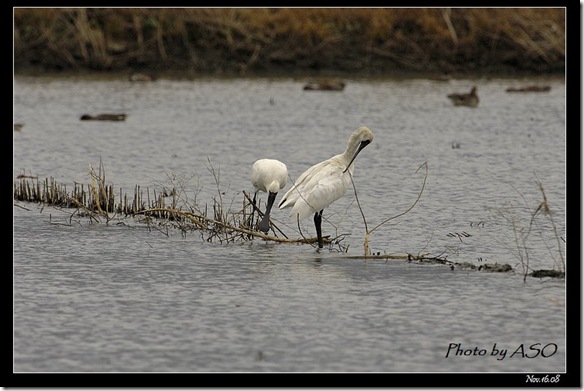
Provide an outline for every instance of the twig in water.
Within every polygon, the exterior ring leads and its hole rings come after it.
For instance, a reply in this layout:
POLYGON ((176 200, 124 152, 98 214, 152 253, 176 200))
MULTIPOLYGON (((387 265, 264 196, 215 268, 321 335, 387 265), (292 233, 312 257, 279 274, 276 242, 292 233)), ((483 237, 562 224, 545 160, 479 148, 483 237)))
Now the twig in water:
POLYGON ((366 256, 371 255, 369 247, 369 240, 370 234, 378 228, 390 221, 404 215, 414 208, 420 199, 425 187, 428 175, 428 165, 426 161, 416 170, 416 174, 420 169, 420 168, 425 167, 425 174, 422 186, 420 191, 414 203, 405 211, 399 214, 386 219, 370 230, 368 229, 368 225, 363 211, 360 204, 358 197, 357 190, 352 175, 351 178, 351 183, 352 181, 355 196, 360 212, 364 222, 365 227, 364 250, 364 255, 366 256))

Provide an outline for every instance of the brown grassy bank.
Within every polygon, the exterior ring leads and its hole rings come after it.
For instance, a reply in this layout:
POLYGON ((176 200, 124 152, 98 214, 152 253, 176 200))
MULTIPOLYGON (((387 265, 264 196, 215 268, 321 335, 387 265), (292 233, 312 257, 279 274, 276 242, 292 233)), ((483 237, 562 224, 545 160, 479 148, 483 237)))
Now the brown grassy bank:
POLYGON ((324 73, 330 72, 379 75, 399 72, 498 73, 559 73, 564 71, 565 51, 565 10, 561 8, 376 8, 332 9, 322 8, 255 8, 157 8, 153 9, 127 8, 14 8, 14 72, 33 70, 60 70, 121 71, 125 70, 178 71, 207 74, 324 73))

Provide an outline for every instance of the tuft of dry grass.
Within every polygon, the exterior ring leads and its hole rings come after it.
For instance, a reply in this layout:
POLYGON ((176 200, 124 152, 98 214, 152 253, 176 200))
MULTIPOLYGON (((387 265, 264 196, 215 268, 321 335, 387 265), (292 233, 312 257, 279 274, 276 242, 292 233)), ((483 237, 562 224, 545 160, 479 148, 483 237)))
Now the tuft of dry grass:
POLYGON ((536 207, 531 206, 525 196, 511 185, 517 192, 523 201, 524 208, 518 212, 513 208, 495 208, 494 212, 510 223, 513 230, 513 237, 514 247, 511 252, 518 258, 523 270, 524 282, 528 275, 536 277, 540 277, 544 275, 555 277, 565 277, 566 267, 564 255, 565 240, 558 232, 557 226, 553 216, 554 214, 550 207, 543 185, 540 180, 536 178, 536 184, 541 194, 542 200, 536 207), (529 243, 533 240, 533 235, 537 235, 548 251, 549 257, 553 264, 553 268, 549 270, 533 270, 530 262, 531 252, 529 243), (550 226, 555 243, 553 246, 549 244, 551 234, 549 234, 550 226), (524 211, 523 215, 519 212, 524 211))
POLYGON ((248 241, 259 238, 269 241, 285 243, 315 243, 317 238, 304 237, 297 239, 290 239, 272 221, 271 226, 271 234, 263 234, 257 227, 263 215, 259 205, 255 205, 244 190, 241 209, 235 209, 234 204, 229 204, 223 199, 219 184, 220 173, 209 161, 209 168, 216 181, 218 196, 213 198, 210 206, 199 204, 196 192, 194 197, 189 197, 186 190, 187 182, 184 178, 169 177, 170 184, 162 187, 159 191, 142 188, 136 184, 132 198, 121 190, 116 195, 113 185, 107 184, 104 165, 101 161, 97 170, 90 165, 89 172, 92 182, 88 185, 76 183, 72 191, 68 191, 66 186, 56 182, 53 178, 42 180, 29 175, 19 175, 14 185, 14 200, 35 203, 56 207, 73 209, 72 215, 88 217, 93 221, 100 222, 104 219, 106 223, 129 217, 134 217, 151 227, 172 227, 184 232, 195 231, 200 233, 206 241, 225 243, 248 241))

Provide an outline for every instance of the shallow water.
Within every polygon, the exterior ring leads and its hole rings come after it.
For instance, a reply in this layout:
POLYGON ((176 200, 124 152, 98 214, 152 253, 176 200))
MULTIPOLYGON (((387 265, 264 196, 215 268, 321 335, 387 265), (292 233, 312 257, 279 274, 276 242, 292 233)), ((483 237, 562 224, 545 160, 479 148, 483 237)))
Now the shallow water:
MULTIPOLYGON (((360 204, 369 229, 407 210, 415 201, 424 180, 423 162, 428 164, 428 177, 422 196, 411 211, 380 226, 371 235, 371 250, 385 254, 427 253, 457 262, 511 264, 516 272, 508 274, 477 272, 397 260, 383 261, 351 259, 336 251, 317 252, 309 245, 264 243, 260 240, 244 243, 208 243, 197 233, 149 229, 135 221, 94 223, 65 211, 19 203, 14 209, 14 368, 15 372, 561 372, 566 368, 565 280, 524 278, 515 236, 527 224, 543 197, 535 180, 542 183, 557 231, 553 232, 549 217, 538 215, 526 244, 532 269, 556 269, 562 262, 556 238, 565 238, 565 87, 563 79, 481 79, 441 82, 419 79, 350 79, 344 92, 303 92, 301 79, 160 79, 153 83, 129 83, 123 77, 14 77, 14 121, 25 124, 21 132, 14 132, 13 175, 28 174, 70 185, 90 182, 89 165, 97 168, 102 160, 108 182, 131 194, 135 185, 157 189, 179 183, 193 201, 205 204, 220 196, 226 205, 241 206, 242 190, 251 191, 250 166, 259 157, 279 158, 289 166, 290 182, 312 164, 343 151, 348 135, 361 124, 370 127, 376 138, 358 157, 354 176, 360 204), (465 92, 476 84, 481 101, 477 109, 452 106, 445 96, 451 92, 465 92), (78 121, 82 113, 123 112, 129 114, 125 122, 78 121), (551 92, 541 94, 508 94, 506 87, 536 83, 552 85, 551 92), (508 349, 505 359, 490 354, 508 349)), ((325 211, 324 235, 341 235, 350 255, 361 255, 365 228, 352 191, 325 211)), ((288 211, 272 210, 272 220, 290 237, 298 236, 296 225, 287 219, 288 211)), ((313 235, 311 219, 301 224, 304 234, 313 235)))

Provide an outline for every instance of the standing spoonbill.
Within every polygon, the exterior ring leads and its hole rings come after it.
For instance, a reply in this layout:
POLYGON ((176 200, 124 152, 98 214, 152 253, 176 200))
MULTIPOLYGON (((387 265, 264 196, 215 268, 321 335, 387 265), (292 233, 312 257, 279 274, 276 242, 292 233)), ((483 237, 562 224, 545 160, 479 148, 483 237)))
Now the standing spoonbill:
POLYGON ((269 230, 269 220, 270 212, 278 192, 286 186, 288 173, 286 165, 279 160, 271 159, 258 159, 252 166, 252 172, 251 181, 255 190, 253 202, 255 203, 257 192, 262 191, 268 193, 268 199, 265 213, 260 223, 259 228, 263 233, 267 233, 269 230))
POLYGON ((314 220, 318 241, 319 249, 323 248, 323 241, 321 227, 322 216, 323 210, 345 194, 350 184, 354 168, 353 162, 362 149, 372 142, 373 134, 369 128, 362 126, 353 132, 349 138, 344 152, 329 159, 316 164, 309 168, 297 178, 293 186, 284 196, 279 205, 280 209, 288 207, 292 207, 290 215, 300 221, 314 213, 314 220))

